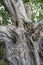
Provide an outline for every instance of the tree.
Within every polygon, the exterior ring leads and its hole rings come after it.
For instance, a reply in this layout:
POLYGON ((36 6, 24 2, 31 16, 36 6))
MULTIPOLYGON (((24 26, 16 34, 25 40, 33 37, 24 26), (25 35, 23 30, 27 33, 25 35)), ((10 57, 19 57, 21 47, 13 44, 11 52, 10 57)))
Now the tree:
POLYGON ((43 40, 41 36, 40 35, 40 29, 42 29, 41 24, 41 22, 34 24, 32 23, 30 19, 28 19, 25 9, 24 5, 22 0, 0 0, 0 1, 4 6, 7 12, 10 14, 12 21, 13 24, 10 26, 0 26, 0 40, 1 42, 5 42, 6 53, 5 54, 5 58, 9 63, 11 65, 36 65, 34 64, 39 65, 41 65, 41 62, 43 65, 42 60, 42 53, 40 52, 43 52, 42 50, 42 48, 43 50, 42 45, 40 44, 43 44, 43 43, 42 43, 38 43, 42 40, 43 40), (39 47, 40 45, 41 45, 41 47, 39 47), (41 53, 41 57, 40 55, 41 53))

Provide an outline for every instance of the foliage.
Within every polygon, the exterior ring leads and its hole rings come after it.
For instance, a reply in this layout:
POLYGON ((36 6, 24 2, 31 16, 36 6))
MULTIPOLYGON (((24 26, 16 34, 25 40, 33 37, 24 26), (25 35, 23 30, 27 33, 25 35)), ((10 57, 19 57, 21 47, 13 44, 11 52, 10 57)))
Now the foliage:
POLYGON ((32 21, 34 22, 38 22, 43 19, 43 7, 42 9, 39 2, 37 5, 34 3, 33 2, 32 9, 32 21))
POLYGON ((31 15, 32 22, 38 22, 43 19, 43 0, 24 0, 24 2, 28 2, 28 5, 31 6, 32 12, 32 17, 31 15))
POLYGON ((8 21, 10 20, 10 14, 9 16, 8 11, 7 13, 3 5, 0 3, 0 26, 2 24, 6 25, 12 22, 8 21))

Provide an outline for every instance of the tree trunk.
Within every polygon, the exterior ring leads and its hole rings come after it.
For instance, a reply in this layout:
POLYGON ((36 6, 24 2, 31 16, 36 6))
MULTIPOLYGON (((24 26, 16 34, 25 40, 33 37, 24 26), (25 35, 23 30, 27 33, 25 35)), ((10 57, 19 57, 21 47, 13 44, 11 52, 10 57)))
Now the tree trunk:
POLYGON ((0 0, 0 2, 4 5, 6 9, 9 13, 11 15, 12 21, 14 24, 15 22, 15 27, 14 25, 8 26, 0 26, 0 42, 5 42, 6 49, 5 58, 9 63, 11 65, 43 65, 43 57, 42 59, 43 55, 43 50, 42 52, 43 48, 42 49, 43 46, 43 42, 42 44, 43 38, 43 36, 40 35, 40 31, 42 27, 41 28, 41 23, 38 23, 38 26, 37 24, 36 26, 37 23, 33 24, 34 23, 29 23, 31 22, 28 18, 26 14, 26 13, 23 2, 22 0, 0 0), (18 24, 18 28, 16 24, 16 22, 18 24))
POLYGON ((32 11, 31 6, 26 3, 24 3, 25 8, 28 18, 31 20, 32 11))

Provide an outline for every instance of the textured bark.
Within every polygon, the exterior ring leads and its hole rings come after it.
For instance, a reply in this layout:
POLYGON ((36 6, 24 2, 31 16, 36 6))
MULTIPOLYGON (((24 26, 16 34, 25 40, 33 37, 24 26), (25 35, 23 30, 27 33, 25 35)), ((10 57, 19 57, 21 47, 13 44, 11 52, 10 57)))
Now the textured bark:
POLYGON ((17 25, 13 26, 15 25, 7 26, 0 26, 0 42, 5 42, 6 53, 5 54, 5 58, 9 63, 9 65, 43 65, 43 37, 42 33, 43 27, 41 23, 42 22, 36 23, 32 24, 34 23, 30 23, 30 21, 27 16, 26 13, 22 0, 0 0, 1 3, 2 1, 2 3, 10 14, 12 19, 16 22, 15 23, 17 22, 18 24, 18 28, 17 25))
MULTIPOLYGON (((43 41, 43 36, 41 36, 37 30, 35 30, 34 34, 32 33, 33 31, 32 29, 30 31, 31 32, 31 35, 29 35, 30 34, 29 31, 26 31, 30 29, 27 29, 27 30, 24 29, 23 28, 18 28, 11 25, 11 26, 0 26, 0 42, 5 42, 5 46, 6 46, 6 54, 5 54, 5 58, 8 61, 10 65, 41 65, 42 64, 43 65, 43 60, 42 60, 43 58, 42 57, 43 57, 43 52, 42 49, 43 49, 42 45, 43 45, 43 42, 42 41, 43 41), (36 33, 37 33, 37 36, 36 33), (35 38, 37 38, 35 39, 35 38), (11 28, 12 27, 12 28, 11 28), (36 31, 37 31, 37 32, 36 31), (28 33, 29 33, 29 34, 28 33), (38 36, 39 36, 39 37, 38 36), (37 37, 38 37, 38 38, 37 37), (42 40, 42 41, 41 40, 42 40), (41 50, 41 51, 40 51, 41 50)), ((27 27, 28 28, 28 27, 27 27)), ((39 28, 38 29, 39 29, 39 28)))
POLYGON ((10 14, 13 22, 15 23, 16 19, 18 21, 18 26, 23 27, 23 22, 31 22, 31 20, 29 20, 26 14, 26 13, 23 2, 22 0, 16 0, 18 1, 14 0, 0 0, 0 2, 4 5, 6 9, 10 14), (16 18, 15 17, 16 15, 16 18))
POLYGON ((16 15, 14 9, 10 0, 0 0, 0 1, 4 6, 6 10, 11 16, 12 21, 15 25, 16 23, 16 15))
POLYGON ((26 3, 24 3, 25 8, 28 18, 31 19, 32 11, 32 10, 31 6, 26 3))

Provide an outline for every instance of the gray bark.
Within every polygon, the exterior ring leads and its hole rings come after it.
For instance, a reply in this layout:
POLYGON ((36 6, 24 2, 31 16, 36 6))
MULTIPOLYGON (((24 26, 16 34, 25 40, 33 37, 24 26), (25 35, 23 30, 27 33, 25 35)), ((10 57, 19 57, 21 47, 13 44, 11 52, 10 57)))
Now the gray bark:
POLYGON ((25 8, 26 12, 27 15, 30 20, 31 20, 32 10, 31 5, 29 5, 26 3, 24 3, 25 8))
POLYGON ((33 23, 35 24, 31 23, 30 22, 30 21, 27 16, 26 13, 22 0, 0 0, 1 3, 2 1, 2 3, 10 14, 12 19, 14 19, 15 24, 16 23, 15 21, 17 20, 18 24, 18 28, 16 25, 14 26, 15 25, 7 26, 0 26, 0 42, 5 42, 5 44, 6 50, 5 48, 6 52, 5 54, 5 58, 9 63, 9 65, 43 65, 43 57, 42 59, 43 55, 43 50, 42 52, 43 48, 43 35, 41 35, 42 30, 41 32, 42 29, 41 24, 42 26, 41 22, 39 23, 33 23))
POLYGON ((18 21, 18 26, 23 27, 23 22, 31 22, 31 20, 29 20, 26 14, 25 8, 22 0, 16 0, 18 1, 14 0, 0 0, 0 2, 4 5, 6 9, 10 14, 13 22, 15 23, 15 21, 18 21))
MULTIPOLYGON (((28 31, 22 28, 18 28, 11 25, 11 26, 0 26, 0 42, 5 42, 5 46, 6 46, 6 54, 5 55, 6 60, 8 61, 10 65, 41 65, 42 64, 43 65, 43 60, 42 60, 42 57, 43 57, 43 51, 42 51, 42 48, 43 48, 42 46, 43 45, 43 42, 42 41, 43 41, 43 36, 38 35, 39 33, 36 28, 36 31, 34 32, 34 34, 32 33, 32 30, 30 30, 32 34, 31 35, 29 35, 30 34, 29 31, 27 32, 28 31), (37 31, 37 35, 36 35, 36 31, 37 31), (39 47, 41 45, 41 47, 39 47), (41 56, 40 56, 41 53, 41 56), (12 28, 11 28, 12 27, 12 28), (28 33, 29 33, 29 34, 28 33), (38 36, 39 36, 39 37, 38 36), (38 37, 38 38, 37 37, 38 37), (42 41, 41 40, 42 40, 42 41), (41 42, 40 41, 41 41, 41 42), (42 45, 41 45, 42 44, 42 45), (40 50, 41 50, 41 51, 40 50)), ((39 29, 39 28, 38 28, 39 29)))

